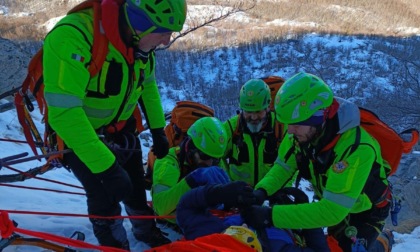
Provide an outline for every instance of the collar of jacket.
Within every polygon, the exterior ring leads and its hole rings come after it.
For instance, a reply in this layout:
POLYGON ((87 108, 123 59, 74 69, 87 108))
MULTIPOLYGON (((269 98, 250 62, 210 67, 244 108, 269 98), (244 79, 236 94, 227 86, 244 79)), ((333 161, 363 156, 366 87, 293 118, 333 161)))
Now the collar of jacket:
POLYGON ((101 4, 102 13, 102 17, 107 17, 102 19, 102 25, 105 33, 110 42, 126 59, 129 64, 132 64, 134 61, 134 53, 132 47, 127 47, 120 35, 119 26, 119 9, 121 5, 126 1, 123 0, 103 0, 101 4))

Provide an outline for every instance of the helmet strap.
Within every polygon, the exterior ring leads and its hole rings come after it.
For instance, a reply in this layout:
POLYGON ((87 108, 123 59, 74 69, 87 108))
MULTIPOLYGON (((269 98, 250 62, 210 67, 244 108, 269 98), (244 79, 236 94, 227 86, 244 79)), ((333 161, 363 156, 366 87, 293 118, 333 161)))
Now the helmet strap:
POLYGON ((140 33, 140 34, 134 31, 134 30, 131 25, 131 24, 129 25, 131 30, 132 30, 134 41, 137 41, 137 45, 140 40, 140 39, 156 30, 157 28, 156 26, 152 26, 148 29, 147 30, 140 33))

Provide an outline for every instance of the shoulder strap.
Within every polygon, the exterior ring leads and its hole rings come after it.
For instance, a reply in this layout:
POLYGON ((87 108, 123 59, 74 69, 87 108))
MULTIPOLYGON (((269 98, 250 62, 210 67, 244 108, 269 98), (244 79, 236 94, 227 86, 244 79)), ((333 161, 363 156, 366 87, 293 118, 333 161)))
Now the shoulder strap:
POLYGON ((101 7, 99 1, 95 1, 93 5, 94 11, 94 34, 92 52, 92 60, 89 66, 89 71, 92 76, 96 75, 102 67, 108 53, 108 39, 105 35, 102 25, 101 18, 101 7))
POLYGON ((90 64, 88 68, 91 76, 94 76, 100 71, 108 53, 108 47, 109 41, 104 32, 102 25, 102 21, 101 2, 100 0, 87 0, 72 8, 67 14, 74 13, 89 8, 93 8, 94 12, 94 28, 93 26, 94 32, 93 37, 92 56, 90 64))
MULTIPOLYGON (((29 63, 28 68, 28 72, 26 77, 22 84, 21 89, 15 93, 14 101, 19 122, 22 126, 23 132, 27 140, 30 147, 35 155, 39 155, 36 149, 36 146, 41 145, 42 139, 36 129, 31 117, 30 118, 29 112, 31 112, 35 109, 27 93, 31 85, 32 86, 39 86, 43 83, 43 78, 41 77, 37 79, 33 76, 43 75, 39 73, 42 72, 42 60, 43 52, 42 47, 32 58, 29 63), (36 138, 37 143, 36 144, 34 138, 36 138)), ((46 105, 44 101, 41 96, 36 96, 36 94, 33 94, 37 100, 41 114, 45 116, 46 105)))
POLYGON ((227 120, 227 122, 229 126, 232 137, 234 136, 236 129, 238 126, 238 122, 237 122, 235 130, 232 125, 231 120, 227 120))
POLYGON ((82 2, 75 6, 66 13, 69 14, 77 12, 83 10, 88 9, 94 6, 95 3, 99 3, 99 5, 101 4, 101 0, 86 0, 82 2))
MULTIPOLYGON (((29 89, 33 89, 32 92, 38 103, 41 114, 46 118, 48 113, 46 103, 43 95, 36 95, 43 92, 43 78, 42 74, 43 68, 43 49, 41 48, 32 58, 28 66, 28 73, 22 84, 21 88, 15 95, 15 104, 19 121, 22 126, 25 136, 29 144, 35 155, 37 155, 36 146, 43 146, 42 138, 37 134, 33 133, 35 129, 34 125, 29 114, 34 108, 27 94, 29 89), (35 134, 36 142, 31 134, 35 134)), ((108 53, 108 40, 101 26, 101 0, 87 0, 74 7, 66 14, 69 14, 90 8, 93 8, 94 12, 94 32, 92 49, 92 58, 88 69, 92 77, 98 73, 102 66, 108 53)))

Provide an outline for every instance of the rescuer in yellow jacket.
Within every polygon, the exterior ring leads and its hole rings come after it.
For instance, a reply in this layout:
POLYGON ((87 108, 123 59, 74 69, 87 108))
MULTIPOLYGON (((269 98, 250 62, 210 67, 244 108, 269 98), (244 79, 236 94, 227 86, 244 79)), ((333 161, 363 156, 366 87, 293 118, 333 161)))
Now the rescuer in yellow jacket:
MULTIPOLYGON (((147 205, 143 176, 141 147, 137 135, 133 111, 139 103, 152 134, 155 154, 160 159, 168 153, 168 143, 163 130, 166 123, 155 77, 155 58, 154 49, 160 45, 167 45, 170 41, 172 33, 181 31, 186 17, 186 0, 139 1, 131 0, 101 0, 101 9, 100 30, 109 40, 108 53, 102 67, 96 76, 91 77, 88 68, 92 60, 93 30, 94 17, 92 8, 69 14, 59 21, 45 39, 43 60, 45 89, 44 93, 48 106, 48 116, 50 125, 68 148, 74 152, 64 155, 64 162, 80 181, 86 190, 88 210, 89 215, 106 216, 115 216, 121 213, 120 201, 123 201, 127 215, 152 215, 153 211, 147 205)), ((90 218, 95 236, 101 245, 129 249, 126 232, 122 224, 122 219, 110 219, 90 218)), ((130 219, 134 236, 152 247, 171 242, 157 229, 154 219, 130 219)))
POLYGON ((377 238, 384 226, 384 221, 389 214, 390 205, 389 201, 391 197, 386 174, 389 165, 382 159, 379 143, 360 126, 360 116, 358 107, 352 103, 334 96, 330 88, 317 76, 303 72, 297 74, 286 81, 277 93, 275 105, 278 120, 288 125, 288 132, 291 136, 284 138, 280 146, 279 155, 273 167, 261 181, 256 185, 254 193, 259 203, 282 187, 299 171, 299 175, 312 183, 315 195, 319 198, 319 201, 304 204, 292 205, 275 205, 271 208, 260 206, 254 206, 243 211, 242 215, 247 223, 255 228, 265 227, 273 225, 279 228, 304 229, 328 227, 328 233, 334 237, 344 251, 351 251, 354 241, 364 241, 367 250, 377 245, 377 238))

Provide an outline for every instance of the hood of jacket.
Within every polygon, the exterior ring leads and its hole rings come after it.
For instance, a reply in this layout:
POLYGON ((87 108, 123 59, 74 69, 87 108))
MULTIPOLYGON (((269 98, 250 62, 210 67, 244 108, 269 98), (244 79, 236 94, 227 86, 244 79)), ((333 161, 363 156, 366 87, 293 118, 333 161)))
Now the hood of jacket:
POLYGON ((339 108, 337 112, 339 127, 338 134, 340 134, 350 129, 355 127, 360 126, 360 113, 359 109, 357 105, 344 99, 339 97, 335 97, 336 100, 339 104, 339 108))

